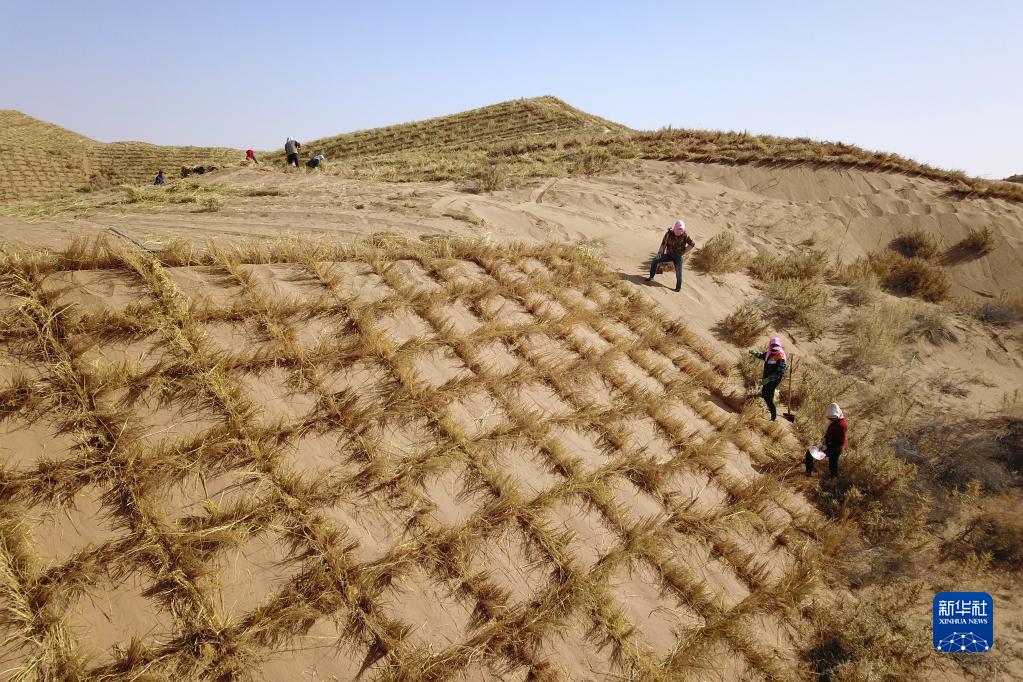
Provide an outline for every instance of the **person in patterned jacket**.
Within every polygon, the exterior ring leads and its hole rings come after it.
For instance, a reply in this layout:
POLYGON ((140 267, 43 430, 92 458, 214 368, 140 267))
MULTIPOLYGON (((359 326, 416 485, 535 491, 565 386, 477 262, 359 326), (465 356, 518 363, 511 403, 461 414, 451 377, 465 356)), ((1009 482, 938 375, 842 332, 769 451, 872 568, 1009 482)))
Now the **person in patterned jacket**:
POLYGON ((677 220, 664 236, 656 256, 651 263, 647 281, 653 281, 656 274, 658 265, 662 263, 673 262, 676 276, 676 292, 681 291, 682 283, 682 274, 685 256, 695 247, 695 243, 686 231, 685 225, 682 220, 677 220))
POLYGON ((780 337, 770 337, 768 344, 768 350, 765 352, 753 350, 749 351, 752 356, 764 362, 763 375, 761 383, 762 389, 761 394, 768 407, 772 421, 776 421, 777 411, 774 399, 776 390, 780 385, 786 370, 786 356, 780 337))

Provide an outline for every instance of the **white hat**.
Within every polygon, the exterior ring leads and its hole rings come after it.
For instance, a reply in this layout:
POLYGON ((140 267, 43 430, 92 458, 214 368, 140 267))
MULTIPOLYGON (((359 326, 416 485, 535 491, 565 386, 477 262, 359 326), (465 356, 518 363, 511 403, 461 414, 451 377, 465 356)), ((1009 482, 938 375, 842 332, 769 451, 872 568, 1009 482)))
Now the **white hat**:
POLYGON ((831 403, 828 407, 825 415, 829 418, 839 418, 839 419, 844 417, 843 413, 841 409, 837 403, 831 403))

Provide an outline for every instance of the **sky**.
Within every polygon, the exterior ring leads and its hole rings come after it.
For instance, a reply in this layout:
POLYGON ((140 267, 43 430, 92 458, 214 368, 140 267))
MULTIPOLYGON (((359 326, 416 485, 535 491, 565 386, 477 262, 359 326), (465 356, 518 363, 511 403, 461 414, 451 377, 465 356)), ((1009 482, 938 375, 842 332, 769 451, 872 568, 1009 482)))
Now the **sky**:
POLYGON ((521 97, 553 95, 583 110, 642 130, 672 126, 839 140, 992 179, 1023 172, 1023 80, 1023 1, 784 2, 576 1, 458 2, 328 2, 206 1, 140 2, 0 0, 0 108, 15 109, 97 139, 275 149, 289 136, 302 140, 442 115, 521 97))

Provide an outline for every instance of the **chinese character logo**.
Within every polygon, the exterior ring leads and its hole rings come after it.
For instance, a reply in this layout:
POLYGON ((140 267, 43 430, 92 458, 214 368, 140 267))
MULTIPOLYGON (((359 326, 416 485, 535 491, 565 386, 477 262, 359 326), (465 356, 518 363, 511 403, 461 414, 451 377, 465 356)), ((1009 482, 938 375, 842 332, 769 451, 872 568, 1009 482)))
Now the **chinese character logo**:
POLYGON ((933 603, 933 642, 936 650, 945 653, 981 653, 990 650, 993 645, 993 616, 994 608, 992 596, 985 592, 943 592, 935 595, 933 603))

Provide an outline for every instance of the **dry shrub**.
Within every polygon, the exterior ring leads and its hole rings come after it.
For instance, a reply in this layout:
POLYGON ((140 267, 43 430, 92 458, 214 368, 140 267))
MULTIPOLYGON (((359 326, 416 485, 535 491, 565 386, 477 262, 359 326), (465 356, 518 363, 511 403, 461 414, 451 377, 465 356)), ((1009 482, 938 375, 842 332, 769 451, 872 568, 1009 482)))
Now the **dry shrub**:
POLYGON ((812 360, 793 358, 790 362, 787 379, 782 382, 780 395, 784 404, 798 413, 799 417, 795 424, 796 430, 805 443, 818 442, 825 428, 824 416, 827 406, 832 402, 841 402, 843 398, 856 382, 847 375, 838 372, 827 366, 812 360))
POLYGON ((826 309, 829 298, 829 293, 822 278, 816 277, 811 279, 779 279, 769 282, 765 292, 771 317, 780 327, 793 326, 805 330, 811 339, 819 337, 827 327, 826 309))
POLYGON ((860 306, 872 303, 876 300, 880 291, 880 281, 870 264, 865 259, 860 259, 846 267, 837 269, 834 275, 837 282, 847 287, 844 296, 845 302, 853 306, 860 306))
POLYGON ((926 301, 937 302, 948 297, 951 285, 944 270, 924 259, 916 257, 908 258, 896 252, 886 251, 872 253, 869 257, 869 263, 879 278, 883 287, 896 294, 916 297, 926 301))
POLYGON ((687 170, 679 169, 672 171, 671 175, 673 179, 677 184, 682 185, 686 184, 693 179, 693 174, 687 170))
POLYGON ((984 512, 975 516, 961 533, 945 546, 964 560, 977 557, 994 567, 1008 571, 1018 575, 1023 569, 1023 507, 1017 498, 1013 501, 1002 501, 1000 510, 984 512))
POLYGON ((708 273, 716 273, 734 272, 743 268, 747 259, 745 254, 738 248, 736 237, 731 233, 726 232, 716 235, 707 241, 705 245, 695 251, 690 260, 693 267, 700 271, 708 273))
POLYGON ((843 596, 835 602, 815 603, 808 614, 815 625, 816 639, 804 657, 819 679, 834 682, 860 682, 868 680, 912 680, 921 678, 921 667, 930 652, 929 636, 925 628, 919 627, 911 614, 920 598, 922 585, 918 583, 872 587, 860 593, 857 598, 843 596))
POLYGON ((473 178, 475 181, 477 190, 481 192, 490 192, 503 189, 508 185, 508 175, 505 169, 501 164, 494 162, 486 162, 477 166, 473 173, 473 178))
POLYGON ((612 171, 618 166, 619 160, 604 147, 591 147, 582 150, 572 155, 569 171, 571 174, 589 176, 612 171))
POLYGON ((993 233, 990 227, 985 227, 979 230, 975 229, 971 229, 963 239, 952 247, 952 251, 956 251, 965 255, 975 257, 980 257, 989 254, 994 250, 995 242, 993 233))
POLYGON ((913 228, 899 233, 889 244, 889 248, 908 258, 916 257, 930 260, 936 257, 940 251, 937 241, 927 232, 919 228, 913 228))
POLYGON ((854 371, 858 374, 865 375, 875 366, 886 366, 892 362, 910 327, 911 320, 909 307, 902 303, 879 302, 875 304, 858 308, 845 326, 842 350, 838 365, 848 371, 854 371))
POLYGON ((751 275, 765 282, 770 282, 783 279, 800 279, 804 280, 822 278, 828 275, 830 270, 830 265, 826 255, 823 251, 815 249, 809 249, 793 254, 777 255, 764 251, 759 252, 750 264, 749 269, 751 275))
POLYGON ((1003 327, 1023 323, 1023 296, 1017 295, 1013 296, 1003 295, 993 300, 981 302, 970 306, 970 312, 981 322, 1003 327))
POLYGON ((942 345, 947 342, 955 343, 959 340, 952 328, 950 318, 947 311, 939 306, 934 305, 919 308, 913 316, 913 320, 906 331, 907 338, 918 338, 922 337, 934 345, 942 345))
POLYGON ((726 339, 739 346, 746 346, 752 343, 756 338, 762 334, 767 325, 760 312, 759 308, 748 302, 740 305, 722 320, 718 324, 719 333, 726 339))

